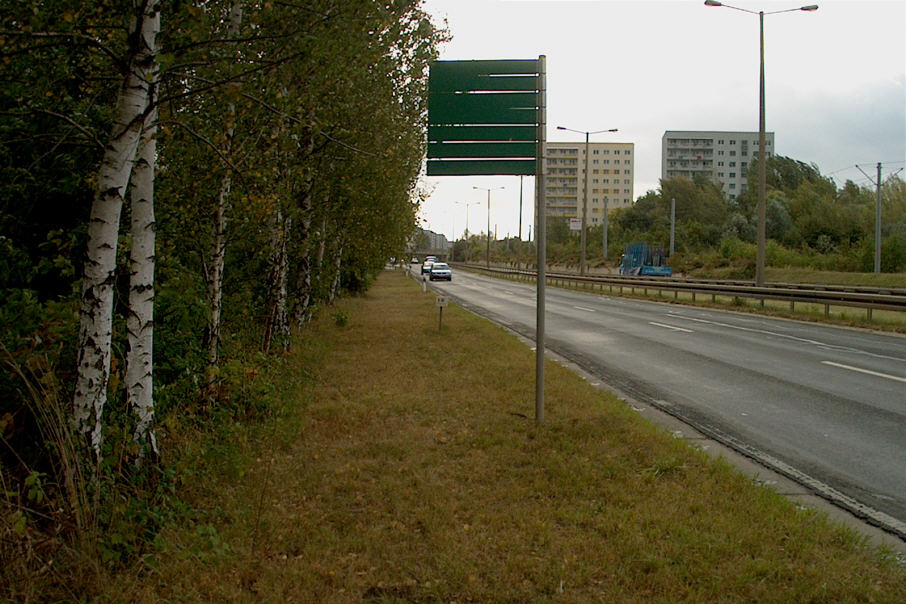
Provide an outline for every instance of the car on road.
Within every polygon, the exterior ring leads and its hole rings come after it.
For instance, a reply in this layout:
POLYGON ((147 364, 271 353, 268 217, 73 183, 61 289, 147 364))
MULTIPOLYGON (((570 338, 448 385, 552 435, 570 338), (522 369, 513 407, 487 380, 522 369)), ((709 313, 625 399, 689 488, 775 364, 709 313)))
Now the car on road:
POLYGON ((432 265, 429 276, 430 280, 445 280, 452 281, 452 270, 448 264, 441 262, 437 262, 432 265))
POLYGON ((421 270, 421 274, 425 275, 426 274, 430 274, 434 261, 426 260, 422 265, 421 270))

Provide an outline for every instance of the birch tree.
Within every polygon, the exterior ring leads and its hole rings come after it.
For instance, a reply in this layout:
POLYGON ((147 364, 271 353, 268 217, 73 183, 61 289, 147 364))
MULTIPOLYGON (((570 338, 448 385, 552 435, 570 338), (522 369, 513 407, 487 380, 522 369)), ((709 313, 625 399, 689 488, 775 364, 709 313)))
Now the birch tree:
MULTIPOLYGON (((210 262, 206 269, 205 274, 210 315, 205 337, 207 353, 207 361, 205 387, 209 394, 215 383, 221 337, 221 324, 223 305, 223 285, 227 239, 227 216, 232 190, 233 173, 231 166, 227 166, 221 179, 214 212, 214 239, 209 256, 210 262)), ((232 158, 235 133, 236 107, 231 101, 226 109, 226 130, 225 134, 226 144, 224 155, 228 158, 232 158)), ((234 40, 239 37, 243 13, 241 0, 233 0, 230 8, 227 40, 234 40)))
MULTIPOLYGON (((133 438, 142 453, 148 451, 155 457, 159 454, 154 427, 153 364, 155 239, 154 196, 154 176, 157 152, 156 138, 158 110, 154 103, 156 94, 152 93, 152 108, 143 126, 137 161, 132 173, 130 276, 128 315, 126 320, 127 338, 126 369, 126 399, 136 422, 133 438)), ((153 86, 157 83, 156 62, 149 79, 153 86)))
POLYGON ((73 402, 73 418, 76 429, 87 437, 96 456, 100 456, 103 408, 106 402, 110 368, 113 315, 113 288, 115 279, 117 243, 120 219, 126 188, 130 178, 146 116, 151 107, 151 84, 145 75, 152 72, 157 53, 157 36, 160 30, 160 0, 132 0, 133 22, 130 28, 129 45, 123 82, 115 101, 114 119, 99 171, 96 191, 90 214, 87 251, 81 291, 77 376, 73 402))

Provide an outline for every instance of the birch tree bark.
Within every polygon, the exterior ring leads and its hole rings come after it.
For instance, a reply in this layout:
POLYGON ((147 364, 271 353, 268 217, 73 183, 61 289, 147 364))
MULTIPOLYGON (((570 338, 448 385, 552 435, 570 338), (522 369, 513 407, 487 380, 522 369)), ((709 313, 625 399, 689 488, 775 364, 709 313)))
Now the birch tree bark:
POLYGON ((160 28, 160 5, 158 0, 132 0, 135 17, 131 30, 127 70, 116 100, 114 121, 98 174, 98 183, 90 214, 87 253, 81 292, 78 365, 73 404, 73 420, 76 429, 87 437, 96 456, 100 456, 102 414, 106 399, 111 357, 113 290, 115 278, 117 239, 124 196, 136 155, 145 115, 149 109, 150 85, 143 75, 149 73, 156 59, 157 38, 160 28))
MULTIPOLYGON (((156 157, 157 110, 155 106, 145 121, 136 163, 132 175, 131 210, 132 214, 131 229, 129 312, 126 320, 127 338, 126 369, 125 377, 127 402, 136 422, 133 438, 138 445, 142 456, 149 451, 155 458, 159 454, 154 427, 153 370, 153 360, 155 241, 154 192, 154 177, 156 157)), ((157 72, 152 75, 151 81, 156 84, 157 72)), ((152 91, 152 104, 156 99, 156 91, 152 91)))
POLYGON ((275 339, 284 352, 289 351, 290 333, 287 309, 287 274, 288 268, 287 243, 291 228, 291 217, 284 217, 282 210, 278 208, 272 225, 271 242, 270 272, 268 280, 268 289, 270 300, 268 318, 265 334, 263 350, 268 353, 272 344, 275 339))
POLYGON ((343 242, 338 240, 334 251, 334 271, 329 293, 328 296, 328 304, 333 304, 339 290, 341 279, 342 256, 344 247, 343 242))
MULTIPOLYGON (((211 250, 210 265, 205 272, 209 310, 209 317, 205 337, 205 344, 207 352, 207 361, 203 391, 207 398, 212 398, 217 376, 221 338, 221 327, 224 271, 227 240, 227 211, 232 185, 232 168, 228 167, 222 180, 216 204, 214 222, 214 240, 211 250)), ((232 40, 238 38, 242 20, 242 0, 234 0, 231 6, 228 39, 232 40)), ((227 110, 226 151, 227 158, 231 156, 235 131, 236 109, 234 104, 230 103, 227 110)))

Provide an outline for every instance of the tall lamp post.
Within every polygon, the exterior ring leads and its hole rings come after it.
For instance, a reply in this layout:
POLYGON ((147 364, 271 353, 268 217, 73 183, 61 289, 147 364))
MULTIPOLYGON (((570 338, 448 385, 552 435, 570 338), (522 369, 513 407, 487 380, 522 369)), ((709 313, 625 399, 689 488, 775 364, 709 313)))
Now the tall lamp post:
POLYGON ((765 280, 766 216, 766 161, 765 138, 765 87, 764 64, 764 15, 798 11, 812 12, 818 9, 818 5, 810 5, 794 8, 767 12, 763 11, 754 11, 733 6, 714 0, 705 0, 704 5, 711 7, 725 7, 759 16, 760 40, 760 76, 759 99, 759 186, 757 210, 758 223, 757 228, 757 251, 755 285, 760 287, 764 285, 765 280))
MULTIPOLYGON (((466 208, 466 225, 464 233, 462 237, 463 240, 468 232, 469 234, 469 206, 474 205, 478 205, 482 202, 471 202, 464 201, 460 202, 455 202, 456 205, 464 205, 466 208)), ((467 250, 471 249, 467 245, 467 250)), ((465 259, 468 261, 470 258, 465 259)), ((455 238, 455 232, 454 235, 455 238)))
POLYGON ((481 187, 473 186, 473 189, 487 191, 487 241, 486 264, 487 268, 490 268, 490 264, 489 260, 490 256, 490 239, 491 235, 490 230, 490 194, 492 190, 504 189, 504 187, 485 188, 481 187))
POLYGON ((580 276, 585 276, 586 272, 586 234, 589 178, 588 177, 589 151, 589 135, 607 132, 618 132, 617 128, 597 131, 581 131, 561 126, 557 126, 557 130, 562 130, 574 132, 585 135, 585 157, 584 180, 584 189, 581 219, 580 246, 580 276))

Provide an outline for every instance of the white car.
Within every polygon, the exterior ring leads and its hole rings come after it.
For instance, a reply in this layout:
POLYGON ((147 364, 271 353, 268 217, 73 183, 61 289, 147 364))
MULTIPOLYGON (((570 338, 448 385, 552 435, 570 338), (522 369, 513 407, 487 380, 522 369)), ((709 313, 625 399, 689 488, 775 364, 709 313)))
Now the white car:
POLYGON ((431 267, 429 276, 430 280, 445 280, 452 281, 452 270, 448 264, 441 262, 436 262, 431 267))

